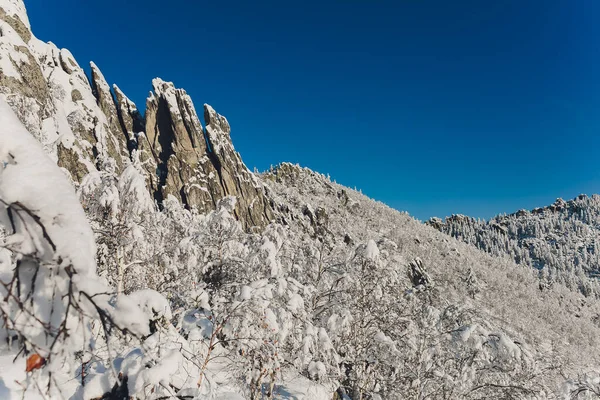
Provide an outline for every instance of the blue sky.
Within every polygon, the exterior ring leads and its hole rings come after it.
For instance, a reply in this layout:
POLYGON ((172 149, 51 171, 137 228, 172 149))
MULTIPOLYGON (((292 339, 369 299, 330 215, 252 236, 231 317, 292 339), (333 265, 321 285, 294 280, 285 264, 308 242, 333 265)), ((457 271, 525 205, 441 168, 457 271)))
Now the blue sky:
POLYGON ((248 167, 263 170, 282 161, 292 161, 330 175, 333 179, 421 219, 458 213, 487 218, 499 213, 545 205, 558 197, 571 198, 580 193, 600 193, 600 169, 598 165, 600 134, 600 1, 547 0, 447 1, 420 0, 376 1, 344 0, 295 2, 111 0, 99 1, 63 0, 25 0, 35 36, 71 50, 82 66, 93 59, 111 83, 117 83, 142 109, 153 78, 158 76, 188 90, 198 107, 207 102, 228 118, 232 126, 232 139, 248 167))

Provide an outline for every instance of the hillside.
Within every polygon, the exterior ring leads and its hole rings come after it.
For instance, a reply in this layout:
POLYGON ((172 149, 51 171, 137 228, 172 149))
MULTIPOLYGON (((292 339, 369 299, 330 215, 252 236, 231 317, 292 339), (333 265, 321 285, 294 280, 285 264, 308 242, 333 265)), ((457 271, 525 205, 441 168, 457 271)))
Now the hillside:
POLYGON ((91 81, 69 51, 34 38, 22 0, 0 0, 0 226, 0 340, 0 397, 10 399, 335 399, 525 399, 594 398, 600 390, 597 366, 600 361, 600 303, 562 285, 540 287, 537 272, 506 257, 497 257, 475 248, 308 169, 285 162, 260 175, 248 171, 232 142, 243 127, 233 127, 207 104, 200 119, 187 92, 160 78, 153 80, 144 115, 116 86, 110 87, 95 64, 90 65, 91 81))
POLYGON ((496 216, 488 221, 478 220, 460 215, 454 215, 445 219, 433 218, 425 223, 460 240, 473 245, 497 257, 508 256, 516 262, 539 271, 541 289, 561 284, 573 290, 577 290, 588 296, 597 298, 600 294, 600 288, 597 277, 600 271, 600 260, 598 252, 598 245, 600 238, 600 196, 596 195, 590 196, 581 195, 574 199, 567 201, 558 198, 552 205, 527 211, 521 210, 513 214, 496 216))

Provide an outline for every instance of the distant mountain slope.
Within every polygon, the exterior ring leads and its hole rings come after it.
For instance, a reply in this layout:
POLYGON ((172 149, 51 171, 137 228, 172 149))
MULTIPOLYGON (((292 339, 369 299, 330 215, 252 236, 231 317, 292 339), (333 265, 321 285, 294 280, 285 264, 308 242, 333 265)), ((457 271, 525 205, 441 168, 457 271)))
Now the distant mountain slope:
POLYGON ((581 195, 569 202, 558 198, 552 205, 527 211, 521 210, 513 214, 496 216, 488 221, 480 220, 461 215, 453 215, 443 220, 434 217, 425 223, 442 232, 479 248, 495 256, 509 256, 517 262, 531 267, 539 271, 542 288, 558 283, 563 284, 573 290, 578 290, 588 296, 600 297, 600 285, 598 279, 600 275, 600 196, 596 195, 590 196, 581 195))

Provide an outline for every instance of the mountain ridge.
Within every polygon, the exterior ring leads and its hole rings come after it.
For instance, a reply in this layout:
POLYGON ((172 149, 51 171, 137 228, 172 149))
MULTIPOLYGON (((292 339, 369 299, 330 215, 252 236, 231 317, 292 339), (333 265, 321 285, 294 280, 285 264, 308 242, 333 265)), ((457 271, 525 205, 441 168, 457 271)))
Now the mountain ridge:
POLYGON ((600 195, 587 196, 582 194, 568 201, 559 198, 549 206, 535 208, 530 211, 520 210, 511 214, 497 216, 486 221, 460 215, 453 215, 443 220, 439 218, 432 218, 425 223, 438 230, 475 246, 495 256, 505 255, 511 257, 518 263, 526 265, 539 272, 542 286, 558 283, 564 284, 573 290, 578 290, 588 296, 598 297, 600 287, 596 278, 600 270, 600 262, 598 258, 598 247, 600 239, 600 195))
MULTIPOLYGON (((205 104, 203 125, 187 92, 156 78, 143 115, 118 87, 111 87, 94 63, 90 79, 68 51, 40 41, 31 34, 22 0, 0 0, 0 62, 0 118, 6 122, 0 141, 0 259, 2 321, 7 329, 0 330, 0 394, 19 398, 228 400, 274 398, 317 400, 336 399, 533 399, 584 398, 599 392, 600 303, 560 284, 541 287, 537 271, 456 239, 307 168, 285 162, 260 175, 249 172, 232 144, 228 120, 205 104), (95 243, 79 247, 78 230, 95 243), (70 177, 73 188, 44 152, 70 177), (40 169, 32 156, 34 151, 44 163, 40 169), (27 179, 27 191, 18 180, 27 179)), ((476 231, 469 218, 461 217, 461 232, 476 231)))

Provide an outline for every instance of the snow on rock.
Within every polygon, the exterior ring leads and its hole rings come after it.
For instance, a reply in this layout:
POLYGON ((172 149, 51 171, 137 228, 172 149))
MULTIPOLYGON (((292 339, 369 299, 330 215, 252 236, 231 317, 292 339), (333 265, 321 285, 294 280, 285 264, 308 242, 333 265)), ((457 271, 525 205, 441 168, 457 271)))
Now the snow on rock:
MULTIPOLYGON (((434 398, 437 393, 491 398, 528 396, 544 398, 568 376, 571 394, 580 385, 598 385, 599 379, 582 374, 598 365, 599 306, 560 288, 544 289, 534 275, 504 259, 493 258, 423 226, 416 221, 306 168, 284 164, 262 176, 250 173, 233 146, 229 121, 208 105, 204 105, 204 128, 188 94, 171 83, 155 78, 145 117, 115 85, 112 90, 100 70, 92 63, 91 83, 70 52, 32 37, 22 1, 0 0, 2 32, 0 39, 0 93, 30 133, 26 133, 2 102, 0 109, 0 199, 21 208, 24 220, 11 224, 6 205, 0 206, 3 226, 11 228, 0 236, 10 250, 0 248, 0 279, 7 284, 18 270, 23 294, 19 304, 0 286, 0 309, 13 326, 0 330, 1 362, 0 398, 34 398, 31 391, 51 373, 65 393, 49 392, 50 398, 99 398, 113 388, 122 373, 126 395, 142 399, 169 398, 248 398, 250 390, 273 390, 274 398, 322 400, 354 391, 351 398, 434 398), (94 239, 72 188, 44 151, 73 177, 95 230, 99 246, 98 267, 107 281, 117 282, 115 269, 125 269, 120 296, 95 274, 94 239), (26 357, 34 350, 49 359, 42 369, 23 374, 26 357), (19 326, 27 348, 9 340, 19 326), (67 332, 52 349, 50 344, 64 326, 67 332), (476 280, 486 284, 486 290, 473 291, 476 280), (485 384, 489 382, 511 383, 511 387, 485 384), (42 263, 17 253, 41 257, 42 263), (434 288, 428 270, 437 281, 434 288)), ((455 217, 456 232, 498 254, 508 234, 532 251, 512 247, 510 255, 530 263, 558 266, 568 260, 577 272, 562 274, 561 279, 593 295, 595 284, 585 279, 596 261, 594 224, 598 199, 579 199, 497 220, 480 234, 477 222, 465 216, 455 217), (575 227, 566 247, 562 234, 567 221, 575 227)))
POLYGON ((229 124, 210 107, 205 106, 204 116, 207 127, 203 127, 192 100, 185 90, 177 88, 171 83, 156 77, 153 82, 154 92, 147 98, 146 109, 146 127, 145 136, 139 138, 138 143, 143 148, 148 148, 156 157, 156 166, 149 163, 146 167, 148 174, 154 174, 157 168, 162 171, 157 182, 152 183, 152 189, 159 200, 173 196, 186 205, 204 212, 213 210, 221 198, 228 196, 238 196, 234 214, 246 229, 256 226, 264 228, 273 217, 271 207, 265 196, 264 188, 252 172, 248 170, 235 150, 231 141, 229 124), (168 118, 168 123, 158 123, 161 118, 168 118))
MULTIPOLYGON (((113 92, 114 92, 118 109, 118 113, 123 125, 123 129, 126 136, 130 143, 127 144, 130 146, 135 144, 135 149, 139 152, 143 152, 145 151, 141 146, 137 136, 142 135, 145 130, 145 123, 144 119, 135 103, 129 99, 117 85, 113 83, 113 92)), ((144 156, 140 157, 141 161, 150 161, 149 158, 152 155, 146 154, 144 156)))
POLYGON ((96 64, 90 62, 91 80, 67 49, 58 49, 52 42, 44 43, 31 34, 23 2, 18 0, 2 0, 0 4, 0 22, 2 29, 0 40, 0 91, 29 131, 38 138, 46 150, 71 176, 74 182, 81 182, 88 173, 95 171, 121 173, 130 160, 139 159, 145 180, 146 190, 160 205, 170 195, 185 205, 205 213, 213 210, 220 199, 229 195, 241 197, 234 214, 246 230, 255 227, 263 228, 274 218, 262 184, 247 168, 234 148, 229 135, 229 123, 210 107, 206 107, 207 127, 203 127, 189 94, 170 83, 157 78, 152 81, 154 92, 147 100, 145 117, 141 115, 137 108, 118 87, 110 85, 96 64))
POLYGON ((142 168, 134 163, 130 163, 125 168, 119 177, 118 184, 118 188, 119 192, 128 194, 127 201, 123 202, 123 207, 125 211, 136 215, 153 211, 155 207, 154 202, 147 189, 143 173, 139 170, 142 168))
POLYGON ((106 123, 106 129, 109 133, 107 138, 108 152, 121 167, 129 158, 128 146, 125 133, 123 131, 114 98, 109 85, 99 68, 92 62, 90 61, 93 93, 96 97, 98 105, 105 117, 106 123))
POLYGON ((301 312, 304 310, 304 301, 302 297, 298 294, 293 294, 290 298, 289 303, 288 301, 287 307, 292 313, 296 313, 301 312))
POLYGON ((27 14, 25 5, 23 0, 3 0, 1 6, 5 13, 10 16, 14 18, 18 18, 25 27, 29 30, 31 29, 29 19, 27 14))

